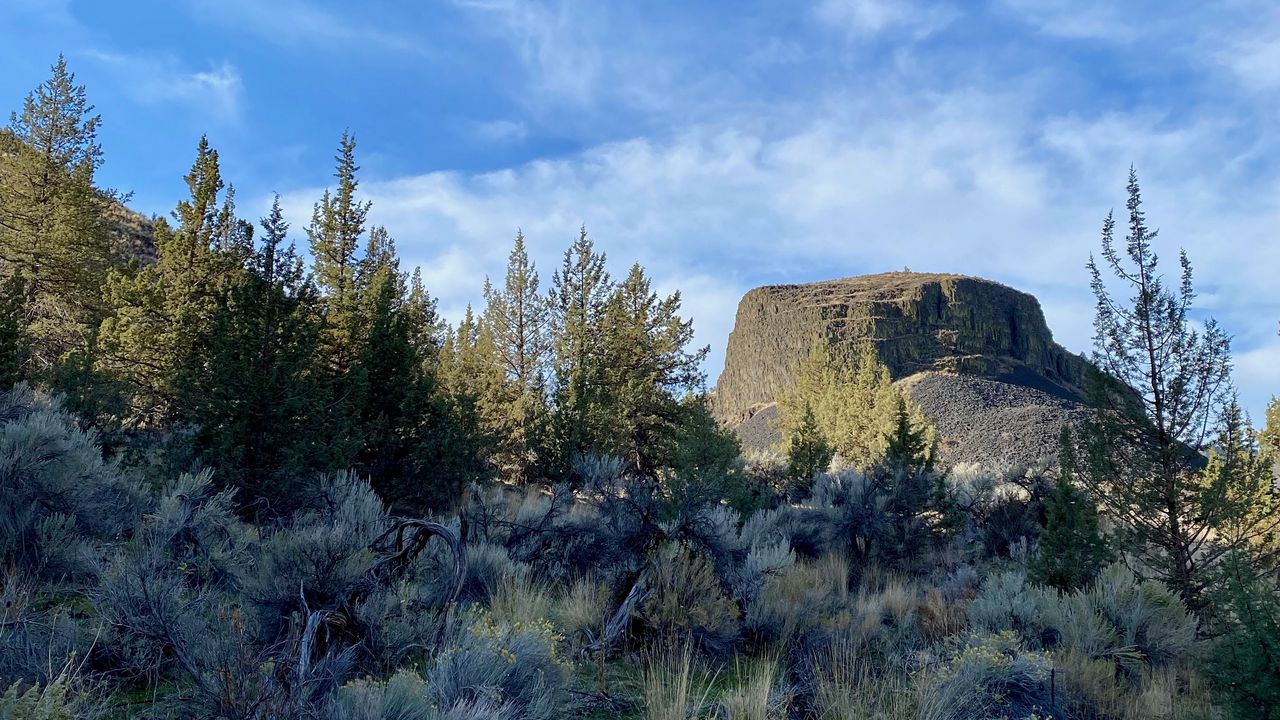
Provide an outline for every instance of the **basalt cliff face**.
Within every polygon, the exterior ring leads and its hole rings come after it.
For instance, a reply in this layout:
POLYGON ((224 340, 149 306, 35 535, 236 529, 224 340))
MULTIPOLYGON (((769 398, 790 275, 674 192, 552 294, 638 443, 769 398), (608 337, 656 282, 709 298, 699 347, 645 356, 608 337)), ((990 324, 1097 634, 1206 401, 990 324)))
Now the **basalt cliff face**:
POLYGON ((766 447, 780 440, 772 426, 775 394, 792 381, 792 369, 816 339, 838 348, 870 342, 891 373, 935 421, 941 433, 943 454, 949 461, 1007 465, 1029 464, 1052 453, 1061 424, 1080 411, 1086 361, 1055 343, 1035 297, 991 281, 958 275, 897 272, 797 285, 764 286, 748 292, 741 300, 726 352, 725 367, 715 390, 715 411, 722 421, 737 428, 746 447, 766 447))

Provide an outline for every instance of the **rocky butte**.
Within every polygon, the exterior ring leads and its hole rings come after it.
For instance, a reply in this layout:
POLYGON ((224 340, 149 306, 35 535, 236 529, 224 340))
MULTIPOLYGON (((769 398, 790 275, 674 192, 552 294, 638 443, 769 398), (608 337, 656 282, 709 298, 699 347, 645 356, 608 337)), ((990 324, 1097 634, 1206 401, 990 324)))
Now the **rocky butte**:
POLYGON ((894 272, 798 285, 774 285, 753 289, 741 299, 713 400, 718 419, 736 429, 746 450, 774 447, 782 439, 772 424, 777 415, 774 400, 779 389, 792 382, 794 365, 818 339, 837 350, 869 341, 897 381, 939 426, 942 457, 952 463, 977 463, 994 468, 1013 468, 1053 461, 1060 427, 1082 410, 1085 360, 1055 344, 1036 297, 991 281, 962 275, 894 272))

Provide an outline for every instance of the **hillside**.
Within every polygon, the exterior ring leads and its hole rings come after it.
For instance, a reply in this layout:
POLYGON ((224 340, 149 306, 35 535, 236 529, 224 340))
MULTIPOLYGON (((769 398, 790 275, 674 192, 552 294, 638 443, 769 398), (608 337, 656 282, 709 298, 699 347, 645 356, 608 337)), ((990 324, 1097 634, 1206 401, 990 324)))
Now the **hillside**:
POLYGON ((1080 411, 1085 361, 1055 343, 1035 297, 989 280, 958 275, 896 272, 797 285, 766 286, 749 291, 740 302, 715 398, 716 417, 736 429, 746 448, 767 448, 781 439, 773 426, 775 394, 791 380, 792 367, 818 338, 838 347, 870 342, 895 378, 931 416, 941 432, 943 454, 948 461, 1004 466, 1033 463, 1052 454, 1061 424, 1080 411))

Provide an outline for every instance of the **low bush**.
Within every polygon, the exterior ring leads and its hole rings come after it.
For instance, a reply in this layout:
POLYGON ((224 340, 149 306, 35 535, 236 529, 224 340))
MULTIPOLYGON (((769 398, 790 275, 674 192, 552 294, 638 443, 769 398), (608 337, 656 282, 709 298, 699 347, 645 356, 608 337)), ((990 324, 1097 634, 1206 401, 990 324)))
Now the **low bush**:
POLYGON ((739 610, 735 602, 727 596, 711 562, 705 557, 677 543, 668 542, 658 549, 649 577, 652 594, 640 607, 640 619, 659 641, 676 641, 690 639, 704 649, 714 653, 724 653, 730 649, 739 632, 739 610))
POLYGON ((977 637, 939 670, 923 677, 919 713, 920 720, 970 720, 974 718, 1003 718, 1015 720, 1062 716, 1058 707, 1054 707, 1050 685, 1051 663, 1045 656, 1024 650, 1013 632, 1002 632, 994 635, 977 637))
POLYGON ((444 649, 426 670, 426 693, 435 707, 442 709, 445 716, 462 718, 482 707, 488 712, 475 717, 508 717, 512 720, 554 720, 563 717, 567 701, 566 692, 570 679, 571 664, 559 651, 562 639, 548 621, 498 622, 483 610, 474 610, 457 628, 444 649))

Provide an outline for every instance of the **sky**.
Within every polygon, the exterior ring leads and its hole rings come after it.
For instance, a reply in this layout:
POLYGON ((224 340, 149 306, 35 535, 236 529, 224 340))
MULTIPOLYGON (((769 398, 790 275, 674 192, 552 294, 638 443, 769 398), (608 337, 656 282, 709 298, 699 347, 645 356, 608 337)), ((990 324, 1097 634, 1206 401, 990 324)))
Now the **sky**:
POLYGON ((300 245, 312 205, 332 179, 333 155, 344 128, 356 135, 363 193, 373 202, 371 221, 388 227, 408 267, 419 266, 445 317, 457 319, 468 303, 480 304, 484 276, 499 278, 518 227, 546 281, 583 224, 618 276, 640 261, 663 292, 680 290, 699 343, 712 347, 706 369, 714 385, 740 296, 752 287, 903 269, 976 274, 1037 295, 1057 340, 1075 353, 1091 351, 1093 304, 1085 268, 1108 210, 1124 211, 1127 169, 1138 168, 1149 222, 1161 230, 1156 246, 1171 273, 1183 248, 1196 268, 1197 321, 1213 316, 1233 337, 1236 382, 1246 407, 1257 420, 1280 381, 1280 6, 1267 1, 923 0, 634 0, 435 0, 351 3, 316 0, 170 0, 143 2, 0 1, 0 110, 16 109, 62 51, 102 117, 103 184, 133 193, 130 205, 144 214, 167 214, 180 198, 199 137, 207 133, 246 216, 260 216, 279 192, 300 245))

